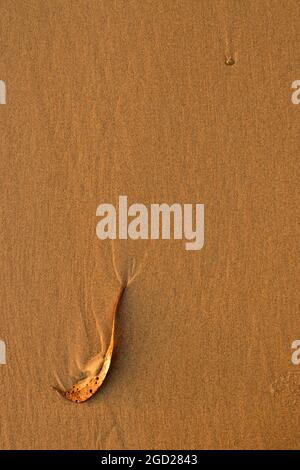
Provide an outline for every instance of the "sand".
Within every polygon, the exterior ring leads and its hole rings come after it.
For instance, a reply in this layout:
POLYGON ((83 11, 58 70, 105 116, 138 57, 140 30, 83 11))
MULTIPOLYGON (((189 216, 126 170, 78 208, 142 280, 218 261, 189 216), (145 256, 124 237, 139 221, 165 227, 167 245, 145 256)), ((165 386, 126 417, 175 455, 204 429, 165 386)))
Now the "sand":
POLYGON ((299 407, 300 367, 291 363, 291 343, 299 337, 299 294, 296 287, 299 229, 297 225, 300 139, 299 134, 300 107, 291 102, 292 82, 300 78, 300 9, 297 0, 273 1, 124 0, 112 1, 29 0, 20 2, 5 0, 0 5, 1 54, 0 79, 6 83, 6 104, 0 106, 0 175, 1 179, 0 278, 1 317, 0 338, 6 344, 6 365, 0 364, 0 448, 5 449, 299 449, 299 407), (200 251, 185 251, 184 240, 98 240, 96 209, 101 203, 117 204, 120 195, 127 195, 129 203, 205 204, 205 243, 200 251), (60 397, 51 387, 68 389, 88 372, 90 360, 106 351, 111 333, 111 307, 120 285, 116 272, 125 283, 132 274, 137 275, 124 294, 117 316, 116 346, 111 369, 97 396, 79 406, 60 397))

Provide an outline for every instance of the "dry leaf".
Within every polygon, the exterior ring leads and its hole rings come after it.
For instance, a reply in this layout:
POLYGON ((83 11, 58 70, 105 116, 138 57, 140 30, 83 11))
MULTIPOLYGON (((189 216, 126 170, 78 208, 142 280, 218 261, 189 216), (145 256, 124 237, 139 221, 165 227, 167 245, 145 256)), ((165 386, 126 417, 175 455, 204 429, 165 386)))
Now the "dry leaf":
POLYGON ((86 401, 92 397, 98 391, 105 379, 111 364, 111 361, 114 348, 115 327, 116 313, 122 296, 125 289, 124 286, 120 291, 116 300, 113 307, 112 322, 112 328, 110 340, 108 348, 104 357, 101 369, 98 374, 91 377, 84 379, 73 385, 71 389, 65 392, 55 388, 62 396, 71 401, 77 403, 82 403, 86 401))

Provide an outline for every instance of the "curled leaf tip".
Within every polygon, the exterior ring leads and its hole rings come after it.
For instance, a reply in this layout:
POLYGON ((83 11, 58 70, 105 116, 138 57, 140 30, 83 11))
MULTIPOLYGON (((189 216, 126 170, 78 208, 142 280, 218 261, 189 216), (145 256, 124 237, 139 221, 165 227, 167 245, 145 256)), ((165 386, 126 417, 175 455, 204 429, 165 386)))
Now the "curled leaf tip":
POLYGON ((110 368, 112 356, 114 348, 115 332, 115 322, 116 314, 120 301, 125 290, 127 286, 122 286, 113 306, 113 315, 111 335, 109 345, 106 352, 100 369, 97 374, 80 381, 74 384, 69 390, 65 391, 60 390, 55 387, 52 387, 53 389, 66 399, 75 403, 81 403, 85 402, 95 395, 100 388, 104 381, 110 368))

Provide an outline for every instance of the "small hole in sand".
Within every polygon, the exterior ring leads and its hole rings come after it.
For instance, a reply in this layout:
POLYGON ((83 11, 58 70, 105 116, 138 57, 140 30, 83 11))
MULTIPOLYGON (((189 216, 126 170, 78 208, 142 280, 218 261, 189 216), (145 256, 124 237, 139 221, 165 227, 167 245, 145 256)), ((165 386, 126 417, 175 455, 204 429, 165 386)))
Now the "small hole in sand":
POLYGON ((235 64, 235 59, 234 61, 233 57, 226 57, 225 60, 225 64, 229 66, 231 66, 235 64))

